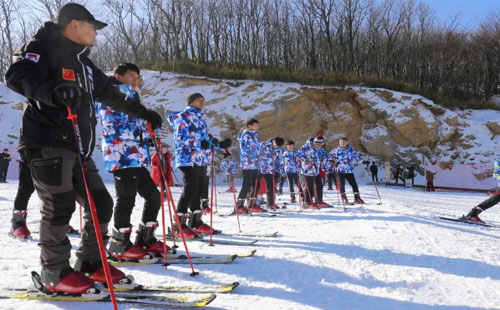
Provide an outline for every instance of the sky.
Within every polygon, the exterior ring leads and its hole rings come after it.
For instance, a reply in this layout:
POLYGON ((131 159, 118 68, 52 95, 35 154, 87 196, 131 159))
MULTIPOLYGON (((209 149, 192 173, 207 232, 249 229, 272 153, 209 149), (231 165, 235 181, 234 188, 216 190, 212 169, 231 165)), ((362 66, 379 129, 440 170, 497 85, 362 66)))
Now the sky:
POLYGON ((426 3, 434 9, 439 20, 445 22, 450 20, 450 16, 454 16, 458 13, 460 14, 465 24, 471 23, 472 24, 479 24, 477 20, 483 21, 491 11, 500 11, 500 0, 419 0, 419 2, 426 3))

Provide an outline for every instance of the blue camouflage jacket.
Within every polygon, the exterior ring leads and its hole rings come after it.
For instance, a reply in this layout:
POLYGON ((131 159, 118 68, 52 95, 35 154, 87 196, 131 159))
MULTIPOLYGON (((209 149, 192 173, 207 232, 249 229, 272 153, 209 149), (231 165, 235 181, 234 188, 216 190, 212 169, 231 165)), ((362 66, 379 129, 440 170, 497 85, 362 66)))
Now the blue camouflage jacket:
POLYGON ((494 168, 494 177, 496 180, 499 187, 500 185, 500 158, 499 158, 495 161, 494 168))
POLYGON ((326 174, 333 173, 334 171, 333 165, 331 164, 330 159, 331 158, 327 157, 323 160, 322 165, 322 169, 326 174))
POLYGON ((226 174, 227 175, 234 175, 234 174, 236 171, 236 162, 234 158, 232 157, 228 157, 224 159, 223 159, 220 164, 220 170, 224 171, 226 174))
POLYGON ((238 140, 240 144, 240 161, 241 161, 240 165, 243 170, 255 170, 259 169, 258 163, 259 161, 259 140, 258 138, 259 132, 255 131, 247 130, 238 136, 238 140))
POLYGON ((276 155, 271 139, 268 139, 268 140, 260 143, 259 150, 259 172, 262 174, 273 174, 275 170, 274 169, 274 163, 276 155))
POLYGON ((335 149, 333 149, 328 153, 328 157, 332 160, 336 162, 337 166, 337 171, 340 173, 346 174, 350 173, 354 173, 354 165, 355 161, 361 161, 362 157, 357 153, 351 145, 347 145, 345 149, 339 146, 335 149))
POLYGON ((296 149, 292 150, 294 151, 285 150, 283 154, 284 169, 286 173, 298 173, 299 165, 298 167, 299 155, 299 151, 296 149))
POLYGON ((310 176, 315 176, 319 174, 320 166, 326 155, 325 150, 321 147, 313 147, 313 138, 309 138, 299 151, 299 157, 301 161, 301 171, 303 175, 310 176))
POLYGON ((205 152, 201 147, 201 141, 209 139, 207 131, 207 124, 203 118, 203 111, 194 107, 188 106, 181 112, 174 112, 169 114, 167 118, 174 132, 175 154, 175 163, 177 168, 189 166, 207 166, 207 158, 205 152))
POLYGON ((285 151, 283 147, 279 147, 275 149, 275 150, 274 171, 278 173, 282 176, 285 176, 284 161, 284 153, 285 151))
MULTIPOLYGON (((98 101, 96 104, 96 114, 102 125, 102 150, 104 159, 105 169, 109 172, 115 171, 119 169, 138 167, 148 167, 150 164, 150 156, 148 148, 148 132, 143 119, 130 117, 126 114, 112 109, 98 101)), ((133 98, 135 94, 130 85, 116 85, 122 92, 133 98)))

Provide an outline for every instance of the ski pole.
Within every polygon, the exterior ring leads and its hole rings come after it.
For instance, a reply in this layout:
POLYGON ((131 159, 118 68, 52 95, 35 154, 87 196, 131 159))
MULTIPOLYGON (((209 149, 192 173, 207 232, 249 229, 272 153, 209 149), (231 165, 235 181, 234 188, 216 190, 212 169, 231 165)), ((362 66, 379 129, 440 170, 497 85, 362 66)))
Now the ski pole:
POLYGON ((376 204, 378 205, 382 205, 383 204, 381 198, 381 197, 378 190, 376 183, 377 182, 373 182, 377 195, 379 199, 380 203, 376 204))
POLYGON ((211 185, 210 206, 210 239, 209 246, 214 246, 213 243, 213 211, 214 191, 214 146, 212 146, 211 151, 211 168, 210 175, 211 185))
POLYGON ((237 216, 237 220, 239 231, 240 233, 241 231, 239 216, 239 212, 237 204, 236 196, 235 191, 235 187, 234 178, 232 178, 232 171, 230 171, 231 181, 231 187, 233 195, 233 197, 235 205, 235 212, 237 216))
MULTIPOLYGON (((170 188, 169 186, 166 187, 168 199, 170 199, 171 205, 174 212, 176 222, 178 226, 179 230, 185 249, 188 260, 192 271, 191 276, 195 276, 199 274, 199 273, 195 271, 187 245, 185 238, 184 233, 181 226, 181 222, 178 215, 170 188)), ((149 122, 147 127, 150 135, 153 139, 154 145, 158 154, 159 148, 157 141, 156 141, 154 132, 152 126, 149 122)), ((159 165, 160 175, 166 180, 166 176, 161 165, 159 165)), ((175 240, 174 231, 172 231, 172 236, 175 240)))
POLYGON ((253 197, 251 199, 250 210, 249 210, 251 215, 252 214, 252 210, 256 199, 257 185, 258 184, 260 184, 259 176, 259 171, 257 171, 257 175, 255 183, 253 197))
MULTIPOLYGON (((163 177, 164 176, 160 175, 160 202, 161 210, 163 241, 164 266, 167 267, 167 255, 168 257, 166 241, 165 220, 165 219, 164 196, 163 198, 164 186, 163 177)), ((158 159, 159 165, 157 166, 162 166, 162 162, 160 156, 160 155, 163 156, 161 149, 156 147, 158 143, 156 140, 154 133, 149 132, 151 138, 153 141, 158 159)), ((148 132, 149 128, 150 124, 148 124, 148 132)))
MULTIPOLYGON (((340 175, 338 171, 338 168, 335 164, 334 167, 336 174, 336 184, 338 192, 342 191, 341 190, 340 185, 340 175)), ((346 206, 345 201, 342 196, 342 202, 344 209, 345 210, 346 210, 346 206)), ((341 193, 340 194, 341 196, 341 193)), ((345 193, 344 194, 345 196, 345 193)))
POLYGON ((87 195, 88 200, 97 241, 101 260, 112 304, 114 310, 118 310, 117 302, 115 294, 109 265, 106 254, 98 217, 95 203, 88 184, 87 175, 87 163, 86 163, 82 140, 78 123, 77 114, 72 114, 71 107, 67 107, 68 114, 67 119, 71 120, 78 150, 80 154, 80 160, 84 185, 87 195))
MULTIPOLYGON (((165 195, 166 193, 166 187, 170 187, 171 185, 169 181, 170 179, 170 174, 172 173, 171 169, 167 168, 170 167, 170 153, 167 152, 165 158, 162 153, 162 155, 161 160, 159 156, 159 164, 163 166, 161 167, 166 167, 167 171, 166 179, 162 176, 160 176, 164 185, 165 195)), ((166 197, 168 207, 170 224, 170 228, 173 233, 174 230, 174 223, 172 213, 172 209, 170 200, 169 198, 164 196, 164 200, 166 197)), ((177 251, 175 250, 179 247, 176 243, 176 239, 172 238, 173 242, 172 251, 174 255, 177 251)), ((161 139, 158 139, 158 145, 161 145, 161 139)))
POLYGON ((83 207, 80 203, 79 205, 80 221, 80 237, 82 237, 83 231, 82 227, 83 223, 82 214, 82 209, 83 207))

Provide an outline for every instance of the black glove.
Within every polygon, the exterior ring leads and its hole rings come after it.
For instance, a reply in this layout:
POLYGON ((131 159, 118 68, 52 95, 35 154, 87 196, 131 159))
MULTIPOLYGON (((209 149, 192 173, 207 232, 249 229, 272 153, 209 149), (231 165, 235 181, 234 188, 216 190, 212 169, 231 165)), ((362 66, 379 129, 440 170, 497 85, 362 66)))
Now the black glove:
POLYGON ((210 145, 209 141, 205 140, 202 140, 200 144, 202 149, 204 150, 209 149, 210 145))
POLYGON ((216 138, 212 138, 210 141, 211 146, 213 147, 218 146, 219 142, 220 141, 216 138))
POLYGON ((64 83, 65 84, 60 84, 55 87, 52 94, 52 99, 54 103, 61 106, 71 107, 79 107, 84 103, 87 98, 85 91, 81 88, 74 84, 64 83))
POLYGON ((154 110, 146 109, 142 114, 141 112, 140 118, 142 118, 149 122, 154 130, 155 129, 158 128, 162 126, 162 119, 160 115, 155 111, 154 110))
POLYGON ((227 138, 225 139, 218 144, 219 148, 224 149, 231 147, 231 143, 232 143, 230 138, 227 138))

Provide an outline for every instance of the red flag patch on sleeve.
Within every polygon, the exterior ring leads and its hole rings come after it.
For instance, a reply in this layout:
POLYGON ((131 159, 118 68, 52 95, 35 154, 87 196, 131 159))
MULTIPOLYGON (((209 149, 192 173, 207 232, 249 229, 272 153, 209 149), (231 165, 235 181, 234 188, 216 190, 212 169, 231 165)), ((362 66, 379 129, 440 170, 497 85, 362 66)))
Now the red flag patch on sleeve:
POLYGON ((62 76, 64 80, 72 81, 76 81, 75 74, 73 70, 69 69, 62 68, 62 76))

